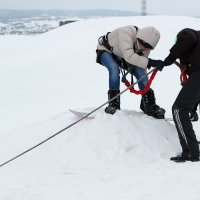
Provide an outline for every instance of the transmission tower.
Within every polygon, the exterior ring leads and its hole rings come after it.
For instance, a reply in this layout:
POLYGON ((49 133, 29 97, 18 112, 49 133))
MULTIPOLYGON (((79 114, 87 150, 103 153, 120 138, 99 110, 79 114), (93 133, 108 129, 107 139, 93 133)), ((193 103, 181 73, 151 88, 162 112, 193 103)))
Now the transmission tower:
POLYGON ((145 16, 147 14, 146 5, 146 0, 142 0, 141 3, 141 15, 145 16))

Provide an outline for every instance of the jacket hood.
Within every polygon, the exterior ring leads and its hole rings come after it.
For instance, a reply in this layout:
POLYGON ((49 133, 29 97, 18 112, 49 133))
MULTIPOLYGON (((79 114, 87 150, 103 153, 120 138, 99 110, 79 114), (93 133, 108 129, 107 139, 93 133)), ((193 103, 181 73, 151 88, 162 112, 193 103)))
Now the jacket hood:
POLYGON ((137 38, 138 38, 149 44, 153 47, 153 49, 155 48, 160 38, 160 32, 155 28, 151 26, 147 27, 145 27, 138 30, 136 37, 137 38))

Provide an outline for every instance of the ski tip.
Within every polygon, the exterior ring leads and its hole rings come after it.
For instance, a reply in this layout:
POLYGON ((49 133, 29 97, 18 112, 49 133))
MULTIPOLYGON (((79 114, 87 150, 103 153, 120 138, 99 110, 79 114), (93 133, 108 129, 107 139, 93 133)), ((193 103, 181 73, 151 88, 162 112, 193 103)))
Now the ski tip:
MULTIPOLYGON (((87 112, 83 112, 71 109, 69 109, 70 112, 76 116, 81 118, 86 116, 88 113, 87 112)), ((92 119, 96 117, 94 115, 90 115, 86 117, 92 119)))

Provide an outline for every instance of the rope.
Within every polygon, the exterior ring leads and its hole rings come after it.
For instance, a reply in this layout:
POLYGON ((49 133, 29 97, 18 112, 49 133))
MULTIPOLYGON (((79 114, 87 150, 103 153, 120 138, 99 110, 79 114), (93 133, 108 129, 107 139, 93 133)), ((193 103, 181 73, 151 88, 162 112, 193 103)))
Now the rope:
POLYGON ((175 63, 179 68, 181 72, 181 84, 183 84, 187 82, 188 78, 185 72, 184 71, 183 67, 176 61, 174 61, 174 65, 175 63))
MULTIPOLYGON (((135 90, 135 89, 132 85, 132 88, 130 82, 126 79, 126 75, 129 73, 124 74, 126 73, 122 73, 123 75, 122 82, 124 82, 125 86, 128 87, 129 87, 130 92, 131 92, 137 95, 145 94, 149 89, 158 71, 156 68, 151 75, 151 76, 146 85, 144 89, 142 90, 135 90)), ((187 82, 188 78, 181 65, 176 61, 174 61, 174 65, 175 63, 179 68, 181 72, 181 84, 183 84, 187 82)))
POLYGON ((141 94, 145 94, 149 89, 152 83, 152 82, 154 79, 158 71, 156 68, 155 69, 151 75, 151 76, 146 85, 144 89, 142 90, 135 90, 135 89, 132 85, 132 88, 130 83, 126 78, 124 82, 124 84, 127 86, 125 87, 129 87, 130 92, 131 92, 138 95, 141 94))
POLYGON ((100 109, 102 107, 109 103, 115 99, 128 90, 128 89, 136 84, 142 80, 147 76, 152 73, 155 69, 152 70, 148 72, 148 73, 144 75, 137 81, 125 89, 114 97, 110 99, 106 102, 101 105, 90 112, 83 117, 71 124, 61 130, 57 132, 51 136, 42 141, 35 145, 23 152, 17 155, 3 163, 0 164, 0 168, 1 167, 15 160, 25 154, 36 148, 45 143, 51 139, 55 137, 66 130, 70 128, 81 121, 89 116, 93 113, 100 109))

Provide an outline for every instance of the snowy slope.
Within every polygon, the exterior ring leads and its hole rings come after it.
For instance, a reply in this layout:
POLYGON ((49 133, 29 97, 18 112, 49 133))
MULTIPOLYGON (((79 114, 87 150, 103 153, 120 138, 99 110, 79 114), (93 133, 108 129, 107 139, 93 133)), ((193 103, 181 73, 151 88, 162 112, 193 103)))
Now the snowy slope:
MULTIPOLYGON (((0 199, 19 200, 34 200, 38 199, 49 200, 61 199, 78 200, 109 200, 113 199, 118 200, 154 200, 183 199, 198 200, 200 195, 199 173, 199 163, 187 163, 179 165, 169 162, 169 157, 174 155, 181 151, 174 125, 164 120, 158 120, 137 113, 139 106, 140 96, 136 96, 128 92, 122 96, 122 109, 134 110, 135 115, 129 115, 120 111, 113 116, 107 115, 102 110, 98 111, 97 117, 93 120, 87 119, 59 135, 55 138, 0 169, 0 199)), ((159 16, 149 17, 131 17, 96 19, 84 20, 64 26, 39 36, 0 36, 0 43, 0 90, 1 96, 0 103, 0 164, 31 147, 77 120, 78 118, 68 112, 68 108, 87 109, 92 109, 107 101, 107 96, 108 75, 106 69, 95 63, 95 50, 98 37, 117 27, 132 24, 142 27, 149 25, 153 25, 161 31, 161 39, 156 49, 152 52, 150 57, 163 59, 168 53, 169 48, 173 44, 176 33, 181 29, 185 27, 197 28, 200 22, 198 18, 159 16)), ((180 73, 176 66, 171 66, 159 73, 153 83, 156 94, 157 102, 167 110, 167 116, 171 116, 171 106, 180 88, 179 77, 180 73)), ((195 123, 194 127, 199 138, 199 123, 195 123)), ((121 89, 126 88, 122 84, 121 89)))

